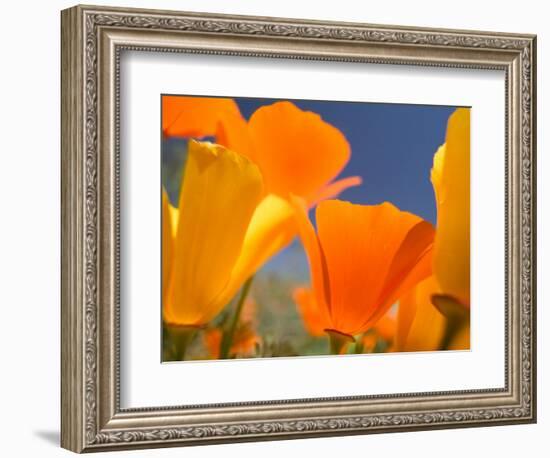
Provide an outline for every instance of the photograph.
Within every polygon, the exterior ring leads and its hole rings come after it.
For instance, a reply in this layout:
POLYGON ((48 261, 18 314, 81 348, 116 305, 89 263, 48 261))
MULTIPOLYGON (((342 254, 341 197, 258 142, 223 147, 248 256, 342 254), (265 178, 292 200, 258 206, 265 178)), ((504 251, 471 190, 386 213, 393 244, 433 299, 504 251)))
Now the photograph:
POLYGON ((161 137, 161 235, 162 362, 448 351, 470 350, 470 106, 455 106, 164 94, 160 95, 161 137))

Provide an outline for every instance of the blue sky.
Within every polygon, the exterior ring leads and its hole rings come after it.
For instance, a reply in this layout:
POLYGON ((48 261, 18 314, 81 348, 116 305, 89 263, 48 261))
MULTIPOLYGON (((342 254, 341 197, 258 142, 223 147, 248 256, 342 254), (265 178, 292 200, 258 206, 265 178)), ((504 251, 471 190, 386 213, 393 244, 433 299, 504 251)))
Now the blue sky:
MULTIPOLYGON (((318 113, 322 118, 342 131, 351 146, 352 154, 349 163, 339 177, 358 175, 363 178, 363 183, 360 187, 351 188, 342 193, 339 198, 362 204, 377 204, 387 200, 401 209, 414 213, 435 224, 436 220, 436 209, 433 190, 430 180, 430 171, 435 151, 444 142, 447 120, 456 107, 440 106, 298 100, 292 100, 301 109, 318 113)), ((247 119, 260 106, 273 103, 276 99, 235 98, 242 112, 247 119)))

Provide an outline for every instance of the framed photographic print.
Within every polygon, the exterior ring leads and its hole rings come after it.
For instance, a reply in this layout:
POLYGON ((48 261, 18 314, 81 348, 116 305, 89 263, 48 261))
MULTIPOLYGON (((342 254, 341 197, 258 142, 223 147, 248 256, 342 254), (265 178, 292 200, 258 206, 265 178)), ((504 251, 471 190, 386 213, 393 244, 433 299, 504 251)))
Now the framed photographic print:
POLYGON ((62 11, 62 447, 78 452, 533 422, 536 418, 535 233, 536 38, 526 35, 82 6, 62 11))

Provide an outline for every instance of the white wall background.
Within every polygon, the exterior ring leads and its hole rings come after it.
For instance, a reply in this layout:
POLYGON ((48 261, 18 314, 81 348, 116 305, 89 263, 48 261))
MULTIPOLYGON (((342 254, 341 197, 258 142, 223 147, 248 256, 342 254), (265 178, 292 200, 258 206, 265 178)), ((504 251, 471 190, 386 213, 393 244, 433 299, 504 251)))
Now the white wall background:
MULTIPOLYGON (((0 42, 2 62, 0 74, 0 307, 2 311, 0 322, 0 424, 2 432, 1 456, 68 456, 69 452, 58 448, 59 428, 59 223, 60 217, 59 194, 59 96, 60 10, 73 5, 71 1, 7 2, 3 4, 0 42)), ((252 1, 192 0, 168 1, 116 0, 117 6, 126 6, 376 23, 534 33, 538 34, 538 101, 539 155, 538 162, 539 288, 538 299, 539 321, 539 424, 530 425, 272 442, 119 453, 130 456, 165 456, 212 457, 228 454, 246 456, 347 456, 386 456, 428 457, 432 456, 461 457, 488 455, 503 457, 544 456, 550 430, 550 399, 546 393, 548 366, 546 330, 550 330, 550 313, 545 309, 548 250, 544 243, 543 231, 549 218, 543 210, 548 192, 542 178, 547 171, 548 158, 544 153, 549 146, 545 130, 550 114, 550 96, 545 83, 550 77, 546 45, 550 40, 545 2, 492 0, 485 2, 466 0, 460 2, 414 1, 357 2, 353 0, 313 1, 280 0, 267 2, 252 1)), ((114 4, 97 0, 96 4, 114 4)))

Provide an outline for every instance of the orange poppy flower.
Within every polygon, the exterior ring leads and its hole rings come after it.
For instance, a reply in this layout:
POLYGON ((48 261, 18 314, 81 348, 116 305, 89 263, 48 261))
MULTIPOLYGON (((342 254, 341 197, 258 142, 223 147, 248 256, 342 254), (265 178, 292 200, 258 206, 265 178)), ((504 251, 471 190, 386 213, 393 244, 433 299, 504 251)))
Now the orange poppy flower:
POLYGON ((432 225, 413 214, 401 211, 389 203, 372 206, 357 205, 337 200, 323 201, 316 208, 317 235, 307 216, 305 204, 299 199, 293 198, 300 235, 308 257, 315 300, 309 300, 310 311, 314 309, 326 332, 335 332, 350 339, 355 335, 364 332, 373 326, 399 297, 431 273, 431 253, 434 231, 432 225))
MULTIPOLYGON (((331 189, 343 190, 334 183, 328 185, 342 170, 349 160, 350 154, 350 147, 345 137, 338 129, 327 123, 317 114, 301 110, 291 102, 283 101, 257 109, 251 117, 248 124, 248 133, 250 149, 247 154, 259 167, 262 172, 267 191, 287 198, 292 194, 303 197, 309 204, 316 202, 320 196, 333 196, 331 189)), ((348 185, 359 184, 359 179, 356 177, 343 182, 348 185)))

